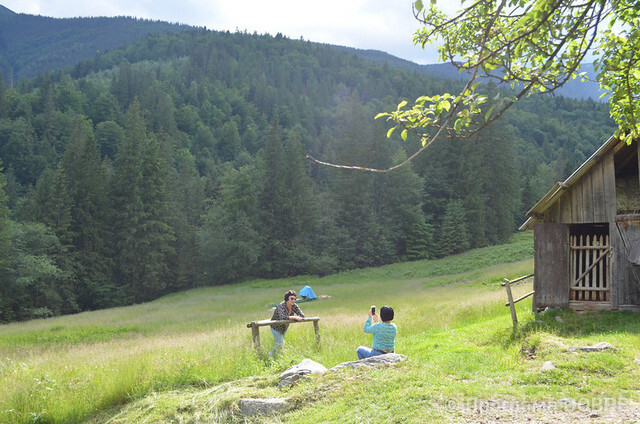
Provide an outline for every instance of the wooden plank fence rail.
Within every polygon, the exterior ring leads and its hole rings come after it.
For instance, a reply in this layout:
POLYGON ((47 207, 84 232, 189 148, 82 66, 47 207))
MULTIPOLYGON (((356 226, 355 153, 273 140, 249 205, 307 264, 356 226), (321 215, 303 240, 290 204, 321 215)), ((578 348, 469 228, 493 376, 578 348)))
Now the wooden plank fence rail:
POLYGON ((317 345, 320 345, 319 317, 304 317, 300 321, 294 320, 270 320, 253 321, 247 324, 247 328, 251 328, 252 332, 253 345, 256 350, 260 351, 260 335, 259 328, 262 326, 269 326, 273 324, 292 324, 306 322, 313 322, 317 345))
POLYGON ((515 308, 515 303, 527 298, 536 292, 532 291, 514 300, 511 290, 511 284, 519 282, 534 276, 534 274, 530 274, 525 276, 524 276, 511 280, 504 278, 502 285, 505 289, 507 293, 508 301, 504 306, 510 306, 511 315, 512 317, 514 331, 517 327, 517 316, 515 308))

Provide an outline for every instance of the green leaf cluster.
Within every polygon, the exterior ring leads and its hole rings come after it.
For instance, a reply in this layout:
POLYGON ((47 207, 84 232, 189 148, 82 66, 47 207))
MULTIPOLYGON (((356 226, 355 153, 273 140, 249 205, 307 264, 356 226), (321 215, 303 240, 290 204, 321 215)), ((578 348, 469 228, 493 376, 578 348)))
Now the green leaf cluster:
POLYGON ((456 95, 444 94, 453 100, 449 109, 438 96, 420 96, 408 110, 403 100, 396 111, 378 115, 393 122, 400 129, 403 140, 409 131, 421 137, 425 146, 443 131, 471 136, 501 117, 517 101, 532 94, 553 92, 578 75, 585 78, 578 70, 589 54, 596 52, 600 69, 597 78, 604 92, 602 96, 609 96, 610 114, 617 126, 616 136, 630 143, 640 135, 638 96, 640 92, 640 72, 636 69, 640 47, 640 17, 637 1, 619 1, 591 0, 580 2, 568 0, 479 0, 462 5, 462 10, 450 17, 439 10, 434 3, 427 8, 421 0, 413 4, 415 16, 424 25, 414 33, 414 43, 423 47, 436 42, 441 61, 452 63, 470 78, 467 86, 456 95), (479 113, 479 105, 486 101, 487 85, 480 86, 481 93, 476 93, 479 80, 487 80, 510 86, 515 95, 500 98, 482 117, 479 113))

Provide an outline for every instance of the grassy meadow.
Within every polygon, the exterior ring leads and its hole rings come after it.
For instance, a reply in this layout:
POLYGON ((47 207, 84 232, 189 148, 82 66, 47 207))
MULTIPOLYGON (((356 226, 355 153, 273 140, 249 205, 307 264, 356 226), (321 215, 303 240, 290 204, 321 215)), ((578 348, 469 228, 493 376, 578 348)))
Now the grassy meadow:
MULTIPOLYGON (((0 422, 30 423, 231 422, 433 422, 456 419, 458 406, 471 400, 555 401, 568 398, 594 402, 605 397, 639 401, 638 391, 640 314, 617 312, 578 315, 570 310, 531 315, 531 298, 517 304, 520 329, 514 333, 501 279, 518 277, 533 272, 532 233, 516 234, 510 244, 479 249, 445 259, 398 264, 328 276, 254 281, 239 285, 202 288, 174 294, 146 304, 0 326, 0 422), (394 306, 398 331, 395 350, 409 359, 394 367, 365 370, 350 370, 307 378, 283 393, 276 388, 278 374, 307 357, 328 367, 354 359, 357 345, 371 345, 371 337, 361 331, 370 304, 394 306), (321 346, 316 348, 313 324, 291 325, 282 354, 273 361, 265 355, 274 343, 268 327, 261 327, 262 353, 253 351, 249 321, 271 318, 270 304, 279 302, 287 289, 299 289, 309 283, 317 294, 331 297, 299 305, 307 316, 320 316, 321 346), (277 415, 246 419, 238 411, 237 400, 242 397, 287 397, 292 408, 277 415), (618 350, 585 354, 572 352, 569 348, 603 341, 613 344, 618 350), (543 363, 550 360, 557 368, 540 373, 543 363)), ((532 281, 525 281, 514 288, 515 297, 531 291, 532 281)))

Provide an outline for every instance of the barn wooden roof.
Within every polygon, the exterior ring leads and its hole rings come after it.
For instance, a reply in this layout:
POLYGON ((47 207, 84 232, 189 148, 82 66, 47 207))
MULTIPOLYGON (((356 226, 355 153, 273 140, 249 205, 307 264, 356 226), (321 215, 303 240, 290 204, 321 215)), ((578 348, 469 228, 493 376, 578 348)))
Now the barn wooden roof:
POLYGON ((579 180, 595 165, 596 165, 605 154, 619 143, 618 139, 612 136, 599 148, 579 167, 563 182, 557 182, 552 189, 527 212, 528 219, 518 230, 532 230, 535 223, 541 222, 538 217, 542 216, 548 209, 562 197, 565 192, 579 180))

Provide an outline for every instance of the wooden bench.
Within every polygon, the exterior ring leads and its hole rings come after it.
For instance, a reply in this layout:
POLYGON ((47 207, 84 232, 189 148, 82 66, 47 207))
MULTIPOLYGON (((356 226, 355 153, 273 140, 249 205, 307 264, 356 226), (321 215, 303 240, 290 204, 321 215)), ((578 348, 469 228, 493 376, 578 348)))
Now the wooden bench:
POLYGON ((318 346, 320 344, 319 317, 304 317, 300 321, 294 320, 270 320, 252 321, 251 323, 247 324, 247 328, 251 328, 252 330, 253 345, 256 350, 260 351, 260 337, 259 328, 262 326, 269 326, 272 324, 291 324, 307 322, 313 322, 316 338, 316 342, 318 346))

